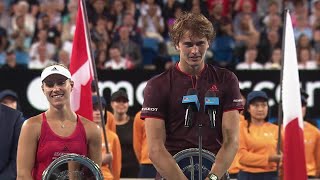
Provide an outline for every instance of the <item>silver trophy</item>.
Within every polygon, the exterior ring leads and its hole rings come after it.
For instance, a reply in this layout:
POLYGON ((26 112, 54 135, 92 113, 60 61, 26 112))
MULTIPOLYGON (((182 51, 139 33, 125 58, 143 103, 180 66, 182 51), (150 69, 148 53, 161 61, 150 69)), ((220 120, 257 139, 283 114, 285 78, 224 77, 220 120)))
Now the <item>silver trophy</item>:
MULTIPOLYGON (((211 152, 207 150, 203 149, 201 149, 201 153, 199 148, 190 148, 181 151, 175 154, 173 157, 176 161, 182 171, 189 180, 200 180, 199 176, 200 178, 201 176, 201 180, 205 179, 209 173, 211 169, 212 165, 215 161, 215 155, 211 152), (201 155, 201 160, 199 163, 199 158, 201 155)), ((224 177, 221 179, 225 180, 229 180, 230 179, 228 173, 226 173, 224 177)))
POLYGON ((102 180, 103 176, 100 169, 98 165, 96 164, 90 159, 84 156, 76 154, 68 154, 60 157, 54 160, 44 171, 42 175, 42 180, 102 180))

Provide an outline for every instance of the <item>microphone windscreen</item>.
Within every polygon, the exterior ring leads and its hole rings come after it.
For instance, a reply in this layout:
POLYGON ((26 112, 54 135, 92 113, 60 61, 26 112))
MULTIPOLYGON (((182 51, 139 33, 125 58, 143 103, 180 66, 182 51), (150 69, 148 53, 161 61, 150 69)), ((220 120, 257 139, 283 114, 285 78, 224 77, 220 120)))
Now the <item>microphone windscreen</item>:
POLYGON ((205 95, 205 97, 216 97, 216 93, 214 91, 210 90, 208 90, 205 95))
POLYGON ((194 88, 189 88, 187 92, 187 95, 197 95, 197 90, 194 88))

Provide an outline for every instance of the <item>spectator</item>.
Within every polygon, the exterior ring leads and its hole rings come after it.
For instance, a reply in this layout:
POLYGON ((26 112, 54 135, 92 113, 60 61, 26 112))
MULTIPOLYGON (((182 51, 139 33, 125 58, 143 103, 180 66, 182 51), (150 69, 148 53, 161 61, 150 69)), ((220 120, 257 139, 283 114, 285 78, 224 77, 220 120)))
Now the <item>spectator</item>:
MULTIPOLYGON (((63 18, 61 38, 63 42, 66 41, 70 41, 73 39, 75 28, 75 24, 77 15, 78 3, 77 1, 69 1, 67 7, 68 13, 63 16, 63 18)), ((89 12, 89 8, 88 6, 88 10, 89 12)), ((88 18, 90 18, 89 15, 88 18)))
MULTIPOLYGON (((133 144, 133 129, 134 119, 127 114, 129 106, 128 101, 128 96, 126 92, 122 90, 119 90, 111 95, 111 106, 113 110, 115 125, 116 123, 116 132, 120 140, 121 147, 122 153, 122 160, 121 178, 138 178, 139 166, 138 161, 134 151, 133 144)), ((114 123, 109 121, 106 123, 114 123)))
POLYGON ((10 33, 12 28, 11 25, 11 21, 10 10, 9 12, 10 7, 6 7, 5 2, 1 1, 0 2, 0 27, 5 28, 6 28, 10 33))
POLYGON ((26 1, 19 1, 14 7, 14 14, 12 20, 12 25, 13 31, 19 30, 18 29, 18 27, 16 23, 16 18, 20 16, 24 17, 24 25, 27 33, 33 35, 35 31, 36 22, 34 16, 30 13, 29 12, 29 6, 30 6, 28 2, 26 1))
POLYGON ((263 69, 263 65, 257 62, 256 63, 257 53, 257 49, 255 48, 250 48, 246 50, 245 55, 245 61, 240 63, 236 66, 236 69, 241 70, 254 70, 263 69))
MULTIPOLYGON (((39 34, 37 33, 41 30, 46 30, 48 35, 47 39, 49 43, 50 43, 54 44, 58 49, 61 45, 61 30, 62 28, 61 17, 59 17, 55 20, 53 21, 56 21, 52 23, 52 19, 56 18, 51 16, 46 12, 46 11, 40 15, 38 20, 37 21, 37 28, 35 34, 39 34), (58 19, 59 21, 56 20, 58 19)), ((46 8, 52 9, 54 8, 49 6, 46 8)))
POLYGON ((189 11, 193 13, 200 13, 204 15, 205 17, 209 17, 208 7, 206 6, 206 2, 201 0, 186 0, 185 5, 186 11, 189 11))
POLYGON ((46 58, 47 58, 51 59, 55 53, 55 45, 47 41, 48 34, 47 30, 43 29, 41 31, 40 29, 37 35, 37 41, 32 44, 30 50, 29 55, 31 60, 35 60, 35 59, 39 58, 39 46, 45 46, 46 52, 47 53, 46 58))
POLYGON ((162 33, 164 30, 164 28, 165 26, 163 17, 157 13, 159 8, 156 4, 148 4, 150 5, 146 6, 147 13, 145 14, 141 12, 142 13, 138 21, 138 26, 142 31, 144 37, 153 38, 161 42, 163 41, 162 33))
POLYGON ((13 109, 14 109, 18 110, 18 106, 19 104, 18 100, 19 100, 17 93, 11 90, 7 89, 0 92, 0 103, 9 107, 13 109))
POLYGON ((239 148, 239 155, 240 171, 238 175, 238 180, 246 180, 250 179, 254 180, 267 179, 273 180, 278 179, 276 170, 277 162, 281 162, 282 156, 276 153, 276 149, 278 137, 278 127, 275 125, 268 122, 268 112, 269 108, 268 101, 268 97, 265 92, 261 91, 253 91, 248 94, 246 104, 244 111, 244 116, 248 123, 242 123, 240 127, 239 148))
POLYGON ((213 53, 214 61, 220 66, 224 67, 228 67, 232 65, 235 66, 237 62, 237 60, 234 54, 235 42, 232 26, 231 21, 229 18, 222 18, 221 24, 220 25, 217 31, 217 36, 215 40, 211 45, 211 49, 213 53))
POLYGON ((311 44, 311 40, 306 36, 308 35, 302 34, 301 34, 297 40, 297 49, 302 48, 307 48, 311 50, 312 46, 311 44))
POLYGON ((247 12, 256 12, 256 1, 250 0, 236 0, 235 4, 234 5, 234 11, 236 11, 236 13, 247 12))
MULTIPOLYGON (((137 6, 140 5, 136 3, 135 0, 127 0, 125 2, 124 0, 125 13, 124 12, 123 15, 124 16, 126 12, 127 13, 131 13, 129 14, 137 15, 138 13, 138 11, 137 6)), ((122 23, 123 25, 123 21, 122 19, 122 23)))
POLYGON ((283 33, 281 17, 277 14, 273 14, 269 16, 269 23, 265 26, 264 27, 262 32, 260 38, 258 46, 259 51, 258 52, 258 56, 259 62, 264 64, 265 63, 270 59, 272 51, 275 47, 281 47, 282 45, 282 33, 283 33))
POLYGON ((234 7, 235 11, 237 11, 237 13, 235 15, 234 24, 234 28, 238 28, 240 24, 240 22, 244 15, 248 15, 251 17, 253 26, 259 31, 260 27, 259 26, 259 20, 258 16, 256 12, 256 2, 252 0, 237 0, 234 7))
POLYGON ((110 58, 105 64, 106 69, 119 70, 131 69, 133 67, 133 63, 132 65, 131 61, 127 60, 125 57, 121 56, 121 51, 119 47, 114 46, 109 48, 109 54, 110 58))
POLYGON ((163 8, 161 9, 163 10, 162 14, 165 21, 166 21, 172 18, 175 18, 175 14, 176 8, 181 7, 181 5, 179 1, 175 0, 167 0, 165 3, 163 8))
MULTIPOLYGON (((109 152, 107 154, 103 131, 101 126, 106 124, 102 124, 99 105, 98 102, 98 96, 94 95, 93 97, 92 95, 93 111, 93 121, 101 128, 102 146, 102 163, 101 170, 103 174, 105 180, 118 180, 120 179, 121 167, 121 148, 120 141, 116 133, 106 128, 106 134, 109 152), (111 164, 111 167, 108 165, 111 164)), ((102 114, 103 119, 105 116, 105 112, 106 102, 102 96, 100 99, 102 107, 101 108, 102 114)))
POLYGON ((319 28, 320 26, 320 1, 318 0, 312 0, 312 10, 311 10, 312 12, 310 16, 309 17, 309 21, 311 26, 313 30, 319 28))
POLYGON ((306 16, 303 16, 301 15, 296 17, 296 26, 292 29, 294 30, 294 34, 295 40, 298 40, 301 35, 304 34, 309 38, 307 39, 312 39, 312 29, 309 24, 307 20, 308 20, 306 16))
POLYGON ((316 61, 311 59, 311 53, 309 49, 307 48, 300 48, 297 53, 298 59, 298 68, 301 69, 312 70, 317 69, 317 65, 316 61))
MULTIPOLYGON (((130 13, 125 13, 123 17, 123 23, 122 25, 127 27, 129 30, 130 41, 131 40, 138 44, 142 44, 142 38, 141 31, 137 26, 135 19, 134 20, 134 15, 130 13)), ((119 36, 116 32, 115 40, 118 40, 119 38, 119 36)))
POLYGON ((15 52, 11 49, 8 49, 6 52, 6 58, 5 63, 0 69, 15 70, 24 69, 28 68, 24 65, 20 64, 17 63, 15 52))
POLYGON ((293 8, 291 12, 291 16, 293 27, 297 26, 298 22, 296 21, 299 21, 303 23, 304 24, 309 22, 302 22, 303 20, 307 20, 308 12, 308 5, 307 1, 287 1, 287 3, 291 3, 290 2, 293 4, 293 8), (300 20, 297 19, 301 18, 300 19, 300 20))
POLYGON ((228 0, 208 0, 207 3, 207 7, 209 11, 209 15, 213 12, 211 11, 215 11, 216 10, 212 10, 217 6, 221 6, 223 7, 218 7, 219 9, 222 8, 221 11, 222 9, 221 15, 224 17, 229 17, 229 19, 232 15, 232 8, 233 4, 228 0))
POLYGON ((314 59, 319 59, 320 55, 320 28, 316 29, 315 29, 313 33, 313 36, 312 45, 314 49, 314 59))
POLYGON ((99 17, 96 21, 95 26, 92 28, 91 33, 92 40, 96 42, 98 41, 102 41, 105 44, 110 44, 111 42, 111 38, 110 40, 109 34, 106 28, 107 23, 106 18, 102 17, 99 17))
POLYGON ((28 68, 31 69, 43 69, 48 66, 51 65, 53 65, 55 62, 49 59, 49 57, 47 47, 46 45, 41 43, 42 44, 38 44, 37 49, 38 56, 33 60, 29 62, 28 68))
POLYGON ((242 16, 238 18, 240 18, 238 23, 235 21, 233 26, 234 30, 234 35, 236 42, 236 50, 240 57, 240 61, 242 61, 243 56, 245 49, 246 48, 250 48, 257 47, 257 46, 259 42, 260 34, 255 26, 252 17, 251 18, 250 14, 242 14, 242 16))
POLYGON ((97 51, 95 58, 96 67, 97 69, 102 70, 106 69, 105 62, 106 64, 107 58, 107 54, 105 50, 101 50, 97 51))
POLYGON ((265 69, 272 70, 280 70, 281 68, 281 61, 282 57, 281 50, 280 48, 277 48, 273 49, 271 58, 265 65, 265 69))
POLYGON ((0 105, 0 121, 1 125, 0 136, 0 144, 1 142, 0 151, 0 179, 7 180, 16 180, 17 172, 16 162, 17 160, 17 149, 20 132, 24 119, 22 118, 22 114, 18 111, 1 104, 0 105))
POLYGON ((19 46, 18 44, 21 40, 22 44, 21 49, 23 50, 27 50, 29 49, 31 45, 31 41, 33 36, 33 32, 31 32, 26 28, 25 21, 25 16, 20 15, 22 16, 16 16, 16 24, 17 28, 12 32, 11 37, 14 41, 13 45, 16 47, 19 46))
POLYGON ((130 32, 128 27, 124 26, 123 26, 119 28, 119 32, 120 40, 113 43, 115 44, 112 44, 120 48, 122 58, 123 57, 124 57, 132 62, 134 68, 137 68, 141 66, 142 64, 142 60, 141 47, 130 39, 130 32))
POLYGON ((8 39, 6 30, 4 28, 0 27, 0 66, 4 64, 5 62, 5 50, 8 46, 9 45, 8 43, 8 39))
POLYGON ((123 18, 124 8, 124 1, 120 0, 113 0, 112 3, 110 10, 110 16, 112 16, 115 20, 115 29, 119 28, 123 22, 122 23, 123 18))
POLYGON ((62 25, 61 16, 61 12, 63 11, 65 4, 64 0, 54 0, 56 1, 48 0, 44 0, 39 4, 40 6, 40 15, 44 15, 43 14, 47 15, 48 25, 49 28, 55 28, 61 29, 61 23, 62 25))
POLYGON ((223 16, 223 2, 221 1, 217 1, 213 0, 214 4, 213 4, 211 9, 210 7, 209 13, 209 17, 208 19, 212 22, 215 29, 219 29, 220 28, 220 24, 223 23, 223 20, 226 20, 224 19, 229 17, 225 16, 223 16), (224 18, 222 17, 226 17, 224 18))
POLYGON ((69 53, 65 50, 61 49, 60 51, 59 49, 58 58, 58 62, 59 64, 63 64, 64 66, 69 67, 70 61, 70 57, 71 57, 69 53))
POLYGON ((272 24, 272 18, 270 17, 275 15, 278 16, 280 15, 280 10, 279 5, 280 7, 279 3, 282 3, 278 0, 272 0, 270 1, 269 2, 267 1, 258 1, 259 5, 260 3, 261 2, 268 2, 269 3, 267 8, 266 8, 267 10, 268 11, 264 13, 266 14, 261 14, 262 16, 262 21, 265 26, 268 26, 271 22, 272 24))
POLYGON ((110 13, 108 12, 107 3, 106 1, 102 0, 90 0, 92 1, 87 1, 88 8, 87 11, 88 15, 88 19, 90 23, 91 24, 95 24, 98 18, 101 17, 108 17, 110 13))

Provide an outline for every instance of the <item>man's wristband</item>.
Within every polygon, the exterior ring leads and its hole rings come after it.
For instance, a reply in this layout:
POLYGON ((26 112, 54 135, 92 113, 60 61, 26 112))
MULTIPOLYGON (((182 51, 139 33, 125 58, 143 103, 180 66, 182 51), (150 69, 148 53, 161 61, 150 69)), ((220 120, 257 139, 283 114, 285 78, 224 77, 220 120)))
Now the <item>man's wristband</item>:
POLYGON ((218 176, 213 173, 209 173, 207 177, 210 179, 208 180, 218 180, 219 179, 218 176))

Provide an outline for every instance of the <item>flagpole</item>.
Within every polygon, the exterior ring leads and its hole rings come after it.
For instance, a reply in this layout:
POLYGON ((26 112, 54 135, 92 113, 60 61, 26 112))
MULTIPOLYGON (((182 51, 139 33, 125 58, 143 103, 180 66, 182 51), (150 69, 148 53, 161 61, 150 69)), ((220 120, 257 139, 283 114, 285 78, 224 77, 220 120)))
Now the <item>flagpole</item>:
MULTIPOLYGON (((277 149, 277 153, 278 155, 281 154, 281 142, 282 137, 281 135, 282 131, 281 130, 283 122, 283 118, 282 99, 282 82, 283 78, 284 60, 284 53, 285 45, 286 27, 286 15, 289 10, 287 9, 285 10, 284 11, 284 20, 283 25, 284 23, 283 29, 282 46, 282 55, 281 62, 280 79, 279 83, 280 85, 280 96, 278 106, 278 136, 277 149)), ((277 172, 279 176, 279 174, 280 162, 277 162, 277 172)))
MULTIPOLYGON (((85 29, 87 30, 86 34, 89 48, 91 61, 94 78, 93 83, 96 89, 97 94, 98 98, 98 103, 100 114, 101 121, 103 133, 105 146, 106 148, 106 154, 109 154, 110 152, 108 145, 107 137, 106 133, 105 124, 106 126, 105 120, 103 116, 102 109, 102 102, 101 102, 99 90, 98 85, 98 78, 97 73, 96 66, 92 51, 91 44, 91 40, 90 31, 88 26, 88 22, 86 6, 85 0, 80 0, 83 8, 84 22, 85 29)), ((107 112, 104 113, 107 114, 107 112)))

